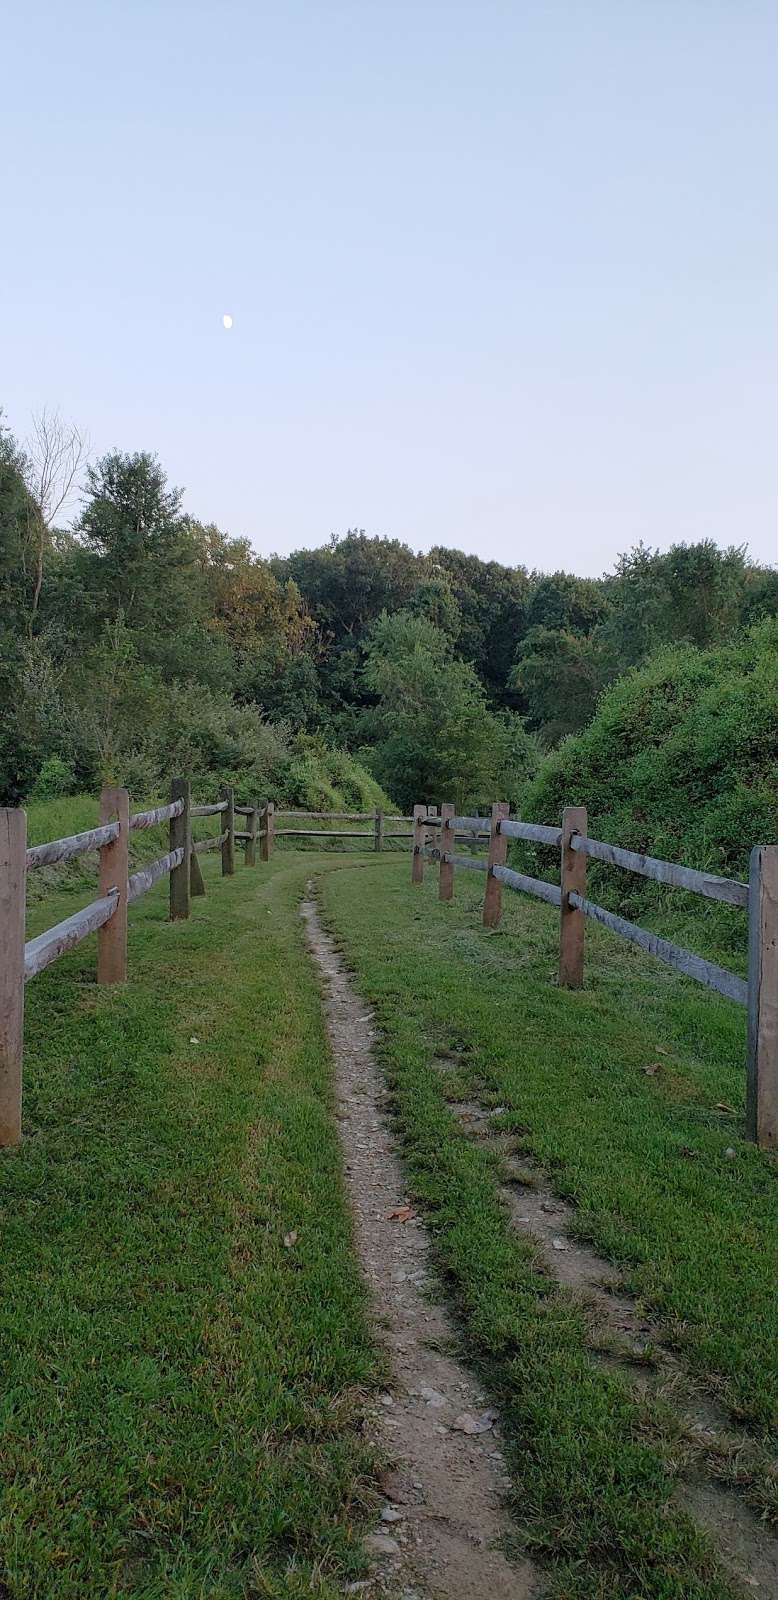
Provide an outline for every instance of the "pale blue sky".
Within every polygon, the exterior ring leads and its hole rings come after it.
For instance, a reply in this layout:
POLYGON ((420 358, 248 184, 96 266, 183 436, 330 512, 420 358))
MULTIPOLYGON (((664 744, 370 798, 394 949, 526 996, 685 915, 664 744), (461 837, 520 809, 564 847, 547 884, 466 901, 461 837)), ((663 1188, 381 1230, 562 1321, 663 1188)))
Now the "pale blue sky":
POLYGON ((506 562, 599 573, 639 537, 660 548, 679 538, 748 543, 757 558, 778 560, 776 450, 778 259, 778 5, 775 0, 604 0, 460 3, 215 0, 31 0, 5 5, 2 23, 0 313, 0 402, 21 434, 33 409, 54 404, 87 428, 96 450, 153 448, 186 494, 186 508, 269 551, 315 544, 353 524, 424 547, 439 541, 506 562))

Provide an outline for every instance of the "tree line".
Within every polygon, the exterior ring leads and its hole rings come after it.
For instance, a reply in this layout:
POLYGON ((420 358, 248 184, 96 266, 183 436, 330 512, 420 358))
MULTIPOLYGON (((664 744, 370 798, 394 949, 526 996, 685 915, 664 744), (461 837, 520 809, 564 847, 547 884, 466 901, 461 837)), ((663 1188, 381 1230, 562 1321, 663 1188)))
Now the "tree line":
POLYGON ((154 793, 173 765, 198 775, 244 776, 301 803, 325 802, 335 760, 343 782, 375 783, 403 806, 447 793, 459 803, 477 804, 499 793, 515 803, 543 754, 589 723, 604 689, 667 646, 709 647, 740 636, 762 618, 778 615, 778 571, 749 562, 745 548, 702 541, 658 553, 639 544, 600 580, 505 565, 441 546, 421 556, 399 541, 351 530, 317 548, 263 559, 248 543, 183 512, 182 497, 152 453, 113 451, 90 463, 79 433, 44 413, 26 446, 0 428, 0 686, 5 711, 0 739, 0 793, 6 804, 36 794, 90 788, 104 778, 120 778, 138 792, 154 793), (58 526, 63 508, 77 491, 79 507, 69 529, 58 526))

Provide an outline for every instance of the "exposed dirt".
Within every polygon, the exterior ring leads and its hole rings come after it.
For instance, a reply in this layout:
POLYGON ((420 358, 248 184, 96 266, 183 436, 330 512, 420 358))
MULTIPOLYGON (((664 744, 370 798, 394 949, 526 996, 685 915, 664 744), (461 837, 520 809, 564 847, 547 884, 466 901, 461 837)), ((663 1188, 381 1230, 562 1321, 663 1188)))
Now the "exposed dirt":
MULTIPOLYGON (((778 1538, 737 1493, 704 1472, 706 1450, 727 1447, 733 1456, 748 1449, 748 1440, 733 1432, 729 1415, 713 1398, 702 1393, 678 1356, 662 1344, 662 1328, 622 1289, 616 1268, 575 1236, 575 1208, 554 1194, 536 1163, 517 1147, 517 1138, 499 1128, 500 1108, 489 1110, 476 1101, 455 1101, 448 1104, 467 1136, 485 1144, 500 1158, 503 1175, 501 1192, 513 1226, 537 1245, 542 1269, 574 1295, 588 1318, 593 1354, 638 1392, 670 1403, 697 1459, 693 1475, 687 1474, 679 1485, 678 1499, 711 1536, 733 1578, 750 1594, 778 1597, 778 1538)), ((435 1062, 443 1075, 457 1068, 456 1057, 442 1056, 435 1062)))
POLYGON ((347 1591, 367 1596, 390 1595, 413 1600, 526 1600, 540 1591, 538 1575, 528 1562, 513 1563, 502 1553, 501 1544, 514 1529, 503 1500, 508 1484, 500 1441, 498 1417, 474 1377, 450 1352, 455 1344, 453 1324, 436 1297, 427 1265, 429 1239, 422 1223, 407 1204, 402 1170, 384 1109, 386 1092, 371 1050, 371 1015, 354 991, 332 940, 321 926, 310 884, 302 909, 309 946, 323 976, 327 1023, 335 1062, 338 1122, 359 1255, 388 1351, 392 1384, 371 1417, 373 1436, 392 1465, 382 1484, 386 1495, 380 1528, 365 1541, 374 1563, 373 1576, 347 1591))

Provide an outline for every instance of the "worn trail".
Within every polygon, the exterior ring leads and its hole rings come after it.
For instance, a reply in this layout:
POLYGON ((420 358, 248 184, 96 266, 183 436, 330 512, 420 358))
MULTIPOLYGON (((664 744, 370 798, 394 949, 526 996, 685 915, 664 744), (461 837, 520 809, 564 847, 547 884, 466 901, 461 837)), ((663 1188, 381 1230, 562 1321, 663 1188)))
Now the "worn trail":
MULTIPOLYGON (((698 1459, 696 1472, 688 1471, 678 1485, 677 1499, 709 1533, 735 1583, 765 1597, 778 1597, 778 1538, 737 1491, 706 1473, 706 1449, 735 1460, 748 1455, 749 1439, 734 1433, 726 1410, 696 1385, 680 1356, 666 1346, 660 1325, 623 1290, 616 1267, 575 1236, 575 1208, 554 1193, 526 1151, 518 1150, 515 1135, 501 1131, 500 1112, 475 1102, 449 1101, 449 1107, 468 1137, 497 1153, 505 1175, 500 1191, 513 1229, 537 1243, 543 1271, 579 1302, 590 1324, 593 1356, 615 1371, 637 1394, 652 1397, 672 1396, 673 1409, 698 1459)), ((457 1060, 441 1057, 435 1062, 443 1077, 457 1060)))
POLYGON ((326 1017, 334 1057, 338 1121, 359 1254, 391 1361, 391 1384, 371 1418, 375 1439, 393 1464, 384 1477, 385 1502, 380 1528, 366 1543, 374 1559, 374 1575, 360 1594, 396 1596, 412 1600, 529 1600, 541 1587, 530 1563, 509 1561, 500 1546, 514 1528, 503 1500, 508 1487, 496 1415, 474 1377, 453 1355, 454 1328, 443 1306, 436 1299, 427 1264, 430 1239, 405 1199, 403 1172, 385 1112, 386 1091, 371 1049, 371 1016, 353 989, 334 944, 321 925, 310 885, 302 909, 310 949, 324 979, 326 1017))

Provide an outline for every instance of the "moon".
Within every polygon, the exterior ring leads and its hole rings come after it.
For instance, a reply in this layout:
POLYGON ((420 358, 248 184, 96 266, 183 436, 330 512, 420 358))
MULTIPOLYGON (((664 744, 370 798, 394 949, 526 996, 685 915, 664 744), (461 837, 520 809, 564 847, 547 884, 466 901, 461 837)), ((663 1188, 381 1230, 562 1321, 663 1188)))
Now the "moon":
POLYGON ((230 330, 233 326, 233 318, 231 314, 225 313, 222 318, 223 326, 225 330, 230 330))

